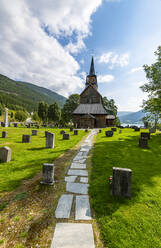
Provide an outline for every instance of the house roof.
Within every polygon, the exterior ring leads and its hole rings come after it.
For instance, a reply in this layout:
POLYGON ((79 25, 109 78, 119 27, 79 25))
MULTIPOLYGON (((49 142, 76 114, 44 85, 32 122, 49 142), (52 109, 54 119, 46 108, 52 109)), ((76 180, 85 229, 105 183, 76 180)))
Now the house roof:
POLYGON ((74 114, 103 114, 107 115, 107 113, 102 104, 79 104, 78 106, 73 113, 74 114))

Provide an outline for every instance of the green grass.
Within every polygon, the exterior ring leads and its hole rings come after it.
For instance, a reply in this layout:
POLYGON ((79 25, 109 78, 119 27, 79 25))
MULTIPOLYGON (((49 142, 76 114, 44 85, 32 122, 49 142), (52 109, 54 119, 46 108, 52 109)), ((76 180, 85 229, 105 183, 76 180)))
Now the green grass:
POLYGON ((79 135, 73 135, 73 132, 69 132, 69 129, 66 129, 67 133, 70 133, 70 140, 62 140, 62 135, 60 135, 60 129, 38 129, 38 136, 31 136, 31 143, 29 144, 22 143, 22 134, 31 134, 32 129, 22 128, 4 128, 0 127, 0 147, 7 146, 12 149, 12 160, 7 163, 0 163, 0 192, 9 191, 13 190, 20 185, 21 181, 25 179, 32 178, 36 173, 41 171, 43 163, 53 163, 53 161, 66 151, 76 145, 86 133, 83 131, 79 131, 79 135), (45 136, 44 134, 46 130, 55 133, 55 149, 45 149, 45 136), (8 131, 8 137, 5 139, 1 137, 1 132, 5 130, 8 131))
POLYGON ((119 134, 117 130, 112 138, 105 137, 105 130, 97 136, 97 140, 94 147, 94 153, 92 159, 92 169, 90 181, 90 188, 91 202, 96 214, 96 218, 99 224, 102 238, 104 242, 104 247, 113 248, 161 248, 161 134, 151 135, 151 138, 149 142, 149 149, 143 149, 138 147, 139 132, 135 132, 129 129, 123 129, 123 133, 119 134), (112 167, 132 168, 132 199, 126 199, 110 196, 108 178, 112 173, 112 167))

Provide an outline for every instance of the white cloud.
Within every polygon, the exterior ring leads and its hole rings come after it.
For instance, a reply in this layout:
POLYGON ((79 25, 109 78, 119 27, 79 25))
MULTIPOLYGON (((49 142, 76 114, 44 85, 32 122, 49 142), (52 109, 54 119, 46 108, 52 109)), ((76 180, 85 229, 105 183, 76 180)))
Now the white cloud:
POLYGON ((129 73, 134 73, 140 71, 144 70, 143 69, 143 67, 139 67, 135 68, 132 68, 129 73))
POLYGON ((114 80, 114 76, 112 75, 99 75, 98 78, 98 83, 108 83, 114 80))
POLYGON ((102 54, 98 59, 99 64, 100 63, 103 63, 108 64, 110 69, 113 69, 114 66, 118 66, 123 67, 127 66, 129 63, 130 54, 129 53, 119 54, 110 51, 110 52, 102 54))
POLYGON ((70 53, 76 53, 85 47, 83 40, 86 36, 90 34, 90 30, 91 16, 101 4, 103 0, 77 0, 77 3, 73 0, 68 1, 64 0, 59 1, 57 0, 33 0, 35 1, 19 0, 10 1, 5 0, 1 0, 0 17, 0 72, 1 73, 13 79, 32 82, 38 85, 49 88, 57 92, 66 96, 74 92, 83 87, 82 79, 78 74, 80 67, 78 63, 70 53), (62 37, 71 40, 64 48, 60 43, 58 39, 62 37))

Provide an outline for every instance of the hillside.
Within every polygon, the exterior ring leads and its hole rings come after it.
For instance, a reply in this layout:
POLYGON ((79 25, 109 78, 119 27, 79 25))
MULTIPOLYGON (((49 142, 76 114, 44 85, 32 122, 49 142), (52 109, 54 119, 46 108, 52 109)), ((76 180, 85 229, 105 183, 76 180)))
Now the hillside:
POLYGON ((127 114, 120 116, 119 117, 120 121, 123 123, 135 123, 140 122, 142 118, 146 115, 141 109, 140 111, 129 113, 131 114, 127 114))
POLYGON ((133 113, 134 112, 124 111, 119 111, 117 114, 117 115, 119 118, 126 115, 133 113))
POLYGON ((0 103, 6 104, 5 105, 9 108, 13 108, 16 106, 21 106, 21 107, 26 109, 31 112, 37 110, 38 104, 40 101, 44 101, 49 104, 53 103, 55 101, 60 105, 58 106, 62 107, 66 100, 66 98, 50 90, 35 85, 30 83, 22 82, 15 81, 1 74, 0 75, 0 103))

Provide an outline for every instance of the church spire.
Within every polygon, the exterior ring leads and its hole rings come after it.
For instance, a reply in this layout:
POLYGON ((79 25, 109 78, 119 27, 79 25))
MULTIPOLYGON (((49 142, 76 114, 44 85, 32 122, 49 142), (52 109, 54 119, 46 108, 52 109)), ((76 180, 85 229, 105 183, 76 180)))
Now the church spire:
POLYGON ((91 64, 89 74, 91 76, 95 75, 94 63, 94 59, 92 55, 92 57, 91 64))

